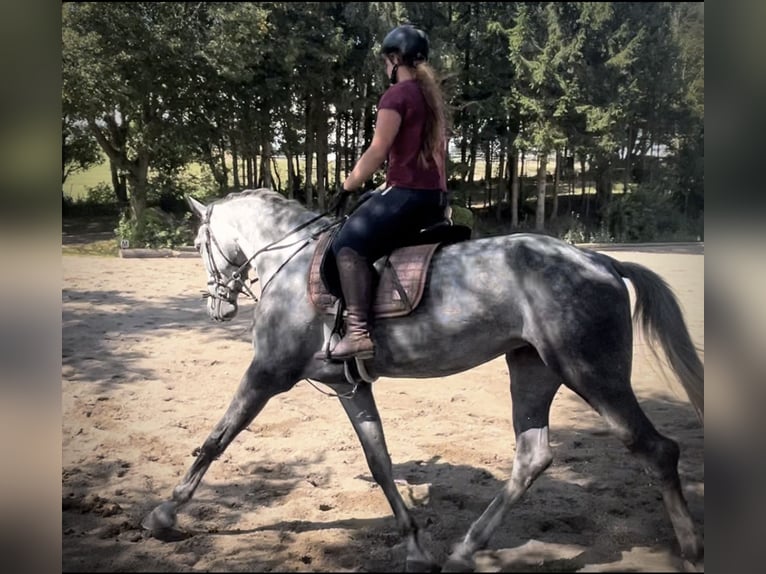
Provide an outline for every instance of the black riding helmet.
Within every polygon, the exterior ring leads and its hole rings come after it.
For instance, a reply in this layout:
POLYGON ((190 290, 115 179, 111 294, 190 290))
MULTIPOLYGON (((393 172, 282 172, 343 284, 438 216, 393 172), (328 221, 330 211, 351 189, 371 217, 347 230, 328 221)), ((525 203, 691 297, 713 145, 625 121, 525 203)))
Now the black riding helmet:
MULTIPOLYGON (((394 54, 398 54, 405 65, 409 66, 413 66, 416 61, 424 61, 428 59, 429 49, 429 39, 425 32, 411 25, 407 24, 396 27, 387 34, 383 41, 381 49, 381 53, 389 57, 394 54)), ((396 72, 399 66, 395 64, 391 74, 390 82, 393 84, 397 82, 396 72)))

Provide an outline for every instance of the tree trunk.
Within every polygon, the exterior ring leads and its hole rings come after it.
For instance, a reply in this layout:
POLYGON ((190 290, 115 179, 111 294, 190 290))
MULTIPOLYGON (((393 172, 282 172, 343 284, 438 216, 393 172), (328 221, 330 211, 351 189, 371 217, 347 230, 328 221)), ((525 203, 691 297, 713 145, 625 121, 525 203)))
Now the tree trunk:
POLYGON ((611 197, 613 184, 612 179, 611 162, 609 157, 599 157, 596 163, 596 196, 599 209, 605 208, 609 204, 611 197))
POLYGON ((328 166, 327 162, 328 150, 328 113, 324 103, 320 103, 318 107, 318 113, 316 119, 316 139, 317 163, 316 167, 317 185, 318 206, 321 212, 325 209, 326 201, 326 186, 328 166))
POLYGON ((131 165, 127 175, 127 182, 130 190, 129 201, 132 219, 137 222, 141 222, 147 203, 147 184, 148 176, 149 156, 148 152, 139 152, 139 156, 131 165))
POLYGON ((580 158, 580 162, 581 192, 582 203, 584 203, 584 216, 586 219, 589 215, 589 198, 586 194, 586 179, 585 181, 586 174, 585 169, 586 157, 584 153, 580 158))
POLYGON ((516 153, 511 153, 510 167, 511 171, 511 229, 514 230, 518 228, 519 224, 518 210, 519 202, 520 179, 518 165, 518 157, 516 153))
POLYGON ((569 153, 572 152, 572 168, 568 172, 568 193, 567 210, 567 214, 571 215, 572 211, 572 204, 575 187, 574 164, 574 150, 569 150, 568 147, 566 151, 567 163, 567 167, 569 167, 569 153))
POLYGON ((372 107, 372 103, 367 102, 367 98, 372 90, 372 80, 368 78, 365 88, 365 99, 363 135, 363 147, 366 149, 371 144, 374 131, 374 117, 372 107))
POLYGON ((254 171, 254 178, 257 189, 263 187, 263 172, 264 172, 262 163, 263 153, 261 147, 260 138, 255 145, 255 149, 253 157, 254 171))
POLYGON ((348 165, 351 161, 351 155, 352 141, 354 138, 353 130, 356 123, 353 118, 355 112, 352 112, 344 114, 344 120, 342 125, 341 138, 340 156, 336 156, 336 162, 341 165, 336 165, 337 183, 340 184, 345 179, 348 165))
POLYGON ((276 161, 276 159, 272 154, 271 159, 271 164, 273 168, 274 172, 274 177, 276 178, 277 182, 276 190, 281 193, 282 191, 282 183, 281 178, 278 171, 276 161))
POLYGON ((314 126, 312 121, 313 107, 311 100, 307 99, 305 107, 305 132, 306 136, 305 151, 306 156, 305 167, 305 193, 306 207, 313 210, 313 197, 312 188, 314 141, 315 141, 314 130, 314 126))
POLYGON ((231 144, 232 152, 232 161, 233 183, 235 191, 239 191, 241 189, 239 175, 239 165, 237 145, 235 140, 233 139, 231 144))
POLYGON ((522 178, 526 176, 526 168, 525 170, 526 161, 525 150, 522 150, 521 154, 521 158, 520 177, 522 178))
POLYGON ((347 128, 348 121, 347 116, 343 119, 336 111, 335 158, 334 179, 336 187, 341 183, 341 163, 346 161, 347 147, 344 143, 345 138, 344 133, 347 138, 348 129, 347 128), (344 122, 345 122, 346 127, 345 131, 341 129, 344 122))
POLYGON ((625 166, 625 170, 623 180, 623 193, 628 193, 628 188, 631 177, 630 175, 631 165, 631 159, 633 144, 633 139, 632 126, 629 126, 628 131, 627 142, 626 147, 625 166))
POLYGON ((598 205, 602 208, 607 206, 610 202, 613 190, 613 182, 611 176, 611 172, 608 168, 599 175, 597 182, 597 189, 598 205))
POLYGON ((110 159, 109 161, 112 183, 116 198, 119 205, 124 206, 128 204, 128 197, 126 185, 126 179, 124 174, 119 174, 115 162, 110 159))
POLYGON ((357 159, 357 153, 359 142, 359 133, 361 125, 360 122, 360 112, 359 108, 356 108, 354 114, 352 129, 352 140, 348 150, 349 152, 348 160, 344 168, 344 177, 347 177, 355 164, 357 159))
POLYGON ((499 153, 498 183, 498 199, 497 203, 500 204, 502 200, 507 200, 506 173, 507 140, 504 136, 501 140, 501 145, 499 153))
POLYGON ((261 186, 272 190, 273 187, 273 183, 270 165, 272 153, 271 146, 268 135, 263 138, 261 148, 261 186))
POLYGON ((647 155, 649 148, 649 144, 648 133, 645 127, 640 129, 641 135, 637 138, 636 147, 637 148, 636 155, 637 161, 641 167, 638 173, 638 176, 636 182, 640 184, 644 182, 647 175, 647 155))
POLYGON ((498 182, 496 208, 496 221, 500 222, 502 217, 501 208, 504 201, 507 201, 506 184, 506 139, 504 136, 501 140, 501 144, 499 156, 498 182))
POLYGON ((302 184, 302 178, 300 166, 300 154, 296 153, 294 157, 295 164, 294 169, 294 182, 295 184, 294 191, 298 191, 302 184))
POLYGON ((239 174, 240 170, 238 151, 237 152, 236 144, 232 141, 232 162, 233 184, 235 191, 241 190, 241 186, 239 174))
POLYGON ((492 189, 491 185, 492 169, 492 149, 491 140, 487 140, 485 148, 485 186, 486 190, 485 201, 485 208, 492 208, 492 189))
POLYGON ((287 196, 290 200, 294 198, 295 175, 292 155, 286 151, 285 154, 286 156, 288 176, 287 189, 287 196))
POLYGON ((475 176, 476 160, 478 142, 478 138, 477 129, 473 129, 472 136, 469 148, 469 163, 468 182, 473 184, 475 176))
POLYGON ((246 159, 246 167, 247 185, 249 189, 253 189, 255 186, 254 182, 253 163, 253 157, 250 153, 246 159))
POLYGON ((206 162, 219 188, 219 194, 223 195, 226 190, 227 178, 225 172, 222 171, 221 167, 213 153, 213 148, 211 144, 207 143, 204 150, 204 154, 206 162))
POLYGON ((62 185, 62 193, 63 191, 63 186, 70 172, 67 168, 65 154, 67 135, 66 136, 65 125, 62 120, 62 138, 61 142, 62 146, 62 177, 61 181, 62 185))
POLYGON ((223 141, 219 141, 219 146, 221 169, 221 181, 219 182, 221 186, 221 191, 225 194, 228 190, 228 168, 226 162, 225 146, 223 141))
POLYGON ((260 145, 253 135, 253 139, 254 143, 250 147, 252 162, 253 185, 254 189, 260 186, 261 177, 261 173, 259 169, 260 155, 260 145))
POLYGON ((538 155, 538 159, 537 188, 537 194, 536 217, 535 229, 541 232, 544 228, 545 210, 546 186, 546 176, 547 151, 546 151, 538 155))
POLYGON ((559 148, 556 151, 556 157, 554 170, 553 194, 553 198, 552 211, 550 217, 550 221, 552 222, 556 221, 558 214, 558 188, 560 176, 560 170, 561 154, 559 148))
MULTIPOLYGON (((461 143, 461 163, 464 168, 467 164, 468 170, 463 177, 463 181, 473 182, 474 172, 475 148, 476 134, 475 130, 471 130, 471 141, 467 142, 468 127, 471 123, 467 108, 460 109, 460 124, 463 128, 463 137, 461 143), (467 145, 470 145, 471 156, 470 159, 466 157, 467 145)), ((472 7, 471 3, 463 3, 468 12, 465 17, 468 25, 464 25, 463 30, 465 34, 464 39, 463 66, 463 82, 461 98, 465 104, 469 98, 469 92, 471 80, 471 39, 472 7)))

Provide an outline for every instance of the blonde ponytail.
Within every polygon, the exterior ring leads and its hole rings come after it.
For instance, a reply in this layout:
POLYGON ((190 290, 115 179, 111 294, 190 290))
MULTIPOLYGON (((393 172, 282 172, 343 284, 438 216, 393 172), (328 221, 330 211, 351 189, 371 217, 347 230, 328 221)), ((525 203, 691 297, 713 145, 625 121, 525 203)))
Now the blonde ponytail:
POLYGON ((427 110, 424 133, 424 141, 419 156, 419 161, 424 167, 432 160, 440 170, 444 169, 447 122, 444 98, 435 72, 432 67, 425 62, 419 62, 414 66, 415 76, 425 98, 427 110))

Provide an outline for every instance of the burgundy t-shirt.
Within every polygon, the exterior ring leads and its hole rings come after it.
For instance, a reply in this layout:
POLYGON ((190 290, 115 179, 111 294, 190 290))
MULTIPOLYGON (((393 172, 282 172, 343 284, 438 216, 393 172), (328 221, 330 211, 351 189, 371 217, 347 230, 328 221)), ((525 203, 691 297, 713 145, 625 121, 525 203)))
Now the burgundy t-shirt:
POLYGON ((441 189, 446 192, 444 179, 438 167, 431 159, 425 168, 419 161, 419 155, 423 142, 427 105, 417 80, 405 80, 390 86, 380 99, 378 109, 390 109, 396 111, 402 118, 401 125, 388 154, 387 185, 416 189, 441 189))

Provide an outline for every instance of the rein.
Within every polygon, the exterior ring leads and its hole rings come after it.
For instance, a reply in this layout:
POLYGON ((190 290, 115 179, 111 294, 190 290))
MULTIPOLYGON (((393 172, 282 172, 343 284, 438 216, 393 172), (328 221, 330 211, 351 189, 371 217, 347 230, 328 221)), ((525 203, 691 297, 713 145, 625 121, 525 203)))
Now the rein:
MULTIPOLYGON (((321 233, 341 223, 343 221, 335 221, 319 229, 306 238, 283 245, 277 245, 292 235, 302 230, 330 214, 334 211, 330 209, 314 217, 293 229, 279 239, 258 250, 254 253, 232 273, 231 277, 227 281, 225 275, 218 269, 208 247, 207 254, 211 268, 215 271, 217 286, 223 288, 224 292, 218 295, 219 299, 230 301, 231 297, 227 294, 243 292, 257 303, 258 299, 242 278, 248 267, 257 256, 265 252, 294 246, 303 241, 303 245, 281 264, 264 285, 261 289, 261 296, 274 277, 307 245, 321 233)), ((208 243, 212 243, 230 266, 238 266, 228 258, 210 229, 209 225, 214 205, 213 203, 208 210, 203 221, 206 228, 208 243)), ((207 292, 203 292, 203 298, 214 296, 207 292)), ((249 282, 251 286, 260 279, 257 277, 249 282)))
MULTIPOLYGON (((229 279, 219 270, 211 253, 210 244, 214 245, 226 262, 234 268, 238 265, 229 259, 212 232, 209 226, 214 204, 211 204, 202 222, 206 227, 206 232, 208 247, 206 251, 211 268, 215 273, 216 285, 218 289, 215 298, 231 302, 232 296, 243 292, 257 303, 258 299, 243 279, 243 272, 246 273, 248 267, 257 256, 265 252, 290 247, 304 242, 295 252, 282 263, 261 288, 261 297, 274 277, 305 247, 325 231, 343 223, 346 218, 334 221, 322 227, 308 236, 284 245, 277 245, 292 235, 304 229, 335 211, 336 210, 332 208, 314 217, 293 229, 279 239, 256 251, 241 265, 234 271, 229 279)), ((343 393, 330 393, 319 388, 312 380, 304 378, 316 390, 327 396, 343 399, 353 399, 359 387, 360 381, 353 381, 353 387, 350 391, 343 393)), ((214 297, 210 292, 203 292, 203 298, 214 297)), ((257 277, 250 281, 250 285, 258 281, 257 277)))

